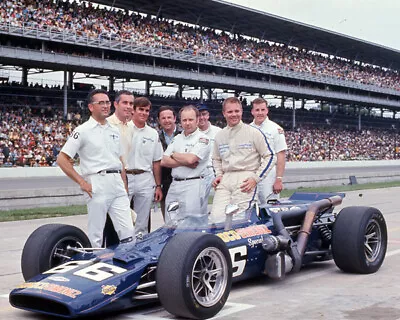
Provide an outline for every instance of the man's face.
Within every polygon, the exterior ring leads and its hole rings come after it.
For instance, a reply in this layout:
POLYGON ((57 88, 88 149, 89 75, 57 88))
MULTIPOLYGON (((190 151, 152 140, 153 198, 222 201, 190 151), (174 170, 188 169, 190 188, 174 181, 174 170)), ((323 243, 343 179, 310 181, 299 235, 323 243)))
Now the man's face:
POLYGON ((150 105, 146 106, 137 106, 133 111, 133 115, 132 120, 137 124, 141 126, 142 126, 145 124, 149 117, 150 109, 150 105))
POLYGON ((251 111, 252 116, 253 114, 255 124, 258 125, 260 125, 267 117, 268 113, 268 109, 266 103, 262 103, 258 104, 253 104, 251 111))
POLYGON ((181 125, 184 131, 185 135, 188 135, 194 132, 197 128, 199 121, 194 110, 185 110, 181 112, 181 125))
POLYGON ((175 128, 176 118, 171 110, 165 110, 161 112, 160 112, 158 120, 161 127, 164 131, 174 130, 175 128))
POLYGON ((198 125, 201 130, 206 129, 208 127, 209 117, 209 112, 206 110, 204 110, 199 112, 199 123, 198 125))
POLYGON ((241 107, 240 104, 234 102, 232 103, 227 103, 224 108, 223 111, 223 115, 227 122, 228 126, 232 127, 236 125, 241 121, 243 112, 241 107))
POLYGON ((122 94, 120 97, 118 102, 116 101, 114 102, 115 112, 117 117, 122 121, 121 119, 125 119, 125 121, 130 121, 132 117, 134 99, 133 95, 128 95, 122 94))
POLYGON ((110 109, 111 103, 107 94, 101 93, 96 93, 98 94, 93 95, 91 103, 90 102, 88 106, 93 118, 98 121, 102 121, 106 119, 110 113, 110 109))

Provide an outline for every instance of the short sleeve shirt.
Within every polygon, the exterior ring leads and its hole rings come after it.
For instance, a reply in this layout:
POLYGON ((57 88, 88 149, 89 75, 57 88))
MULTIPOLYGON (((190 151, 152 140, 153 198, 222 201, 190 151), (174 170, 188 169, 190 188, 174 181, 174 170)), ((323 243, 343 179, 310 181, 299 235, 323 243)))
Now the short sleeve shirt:
POLYGON ((103 170, 119 170, 122 168, 122 164, 120 160, 121 153, 120 137, 119 130, 115 127, 109 124, 107 120, 103 126, 99 123, 91 117, 88 121, 77 127, 71 134, 61 151, 73 159, 77 153, 80 158, 80 167, 83 175, 88 175, 96 173, 103 170))
POLYGON ((163 149, 160 141, 158 132, 154 129, 146 125, 142 128, 139 128, 134 125, 134 130, 132 142, 132 150, 128 156, 127 165, 127 169, 137 169, 144 170, 150 172, 152 171, 153 162, 161 160, 163 153, 163 149))
POLYGON ((186 136, 183 132, 175 137, 172 141, 168 146, 164 154, 169 157, 173 152, 184 153, 190 153, 196 155, 200 159, 199 163, 197 167, 193 169, 185 166, 181 166, 172 169, 172 177, 177 178, 185 178, 196 177, 200 176, 206 172, 206 168, 209 160, 211 149, 210 139, 203 133, 198 129, 194 132, 186 136))

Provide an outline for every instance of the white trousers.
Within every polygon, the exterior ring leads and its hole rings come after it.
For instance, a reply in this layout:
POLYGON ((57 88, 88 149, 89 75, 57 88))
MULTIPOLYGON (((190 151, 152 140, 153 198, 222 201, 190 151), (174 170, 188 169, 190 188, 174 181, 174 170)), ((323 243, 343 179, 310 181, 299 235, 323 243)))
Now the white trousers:
POLYGON ((133 209, 137 215, 135 228, 136 234, 142 233, 143 234, 148 234, 148 225, 151 206, 154 200, 155 186, 154 176, 152 172, 144 172, 144 173, 135 175, 129 174, 127 175, 128 179, 129 201, 133 200, 133 209))
POLYGON ((228 204, 237 204, 240 202, 244 202, 240 204, 239 203, 240 213, 250 207, 250 201, 254 199, 256 190, 249 193, 245 193, 241 191, 240 186, 244 180, 250 177, 254 173, 251 171, 236 171, 232 172, 225 172, 220 182, 215 191, 211 212, 210 218, 212 221, 216 221, 220 220, 225 217, 225 209, 228 204))
POLYGON ((276 199, 280 199, 280 194, 277 194, 273 193, 273 186, 275 182, 276 176, 276 172, 275 167, 274 167, 265 178, 258 183, 257 188, 257 194, 260 206, 261 205, 266 204, 268 200, 276 199))
POLYGON ((205 182, 204 178, 199 179, 180 181, 173 181, 169 189, 166 200, 165 217, 165 221, 183 219, 188 216, 190 216, 195 219, 199 219, 199 223, 206 224, 208 219, 208 211, 207 213, 208 200, 205 196, 205 182), (172 212, 168 212, 168 206, 173 202, 179 202, 179 210, 172 212))
POLYGON ((120 240, 134 236, 134 228, 131 216, 128 196, 122 179, 120 173, 112 173, 103 175, 97 174, 89 175, 86 179, 92 186, 92 199, 85 193, 87 202, 88 218, 88 237, 93 247, 101 247, 103 240, 103 234, 107 213, 108 213, 112 221, 114 228, 117 233, 120 240))

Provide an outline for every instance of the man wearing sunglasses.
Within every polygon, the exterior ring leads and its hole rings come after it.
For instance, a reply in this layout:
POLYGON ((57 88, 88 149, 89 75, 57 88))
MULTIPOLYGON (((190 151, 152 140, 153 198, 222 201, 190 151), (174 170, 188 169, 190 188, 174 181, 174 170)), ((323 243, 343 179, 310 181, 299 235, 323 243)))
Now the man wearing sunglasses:
POLYGON ((110 110, 111 103, 106 91, 99 89, 95 89, 88 94, 88 107, 91 113, 89 120, 76 128, 66 142, 57 158, 57 163, 66 175, 79 184, 87 200, 88 219, 88 236, 93 247, 101 247, 103 242, 103 232, 108 212, 121 243, 134 242, 134 228, 131 217, 125 171, 122 161, 122 151, 119 132, 117 128, 109 124, 107 120, 110 110), (80 158, 80 175, 73 167, 72 160, 77 153, 80 158))

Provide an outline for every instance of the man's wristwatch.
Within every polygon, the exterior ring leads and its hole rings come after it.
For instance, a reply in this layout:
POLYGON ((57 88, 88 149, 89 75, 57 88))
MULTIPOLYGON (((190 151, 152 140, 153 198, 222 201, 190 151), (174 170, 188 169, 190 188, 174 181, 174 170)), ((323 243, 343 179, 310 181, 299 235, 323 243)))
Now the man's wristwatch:
POLYGON ((161 188, 163 186, 159 185, 156 185, 156 188, 161 188))
POLYGON ((276 179, 282 180, 284 178, 281 176, 277 176, 276 179))
POLYGON ((173 159, 175 159, 173 157, 174 153, 173 151, 170 156, 172 160, 173 159))

